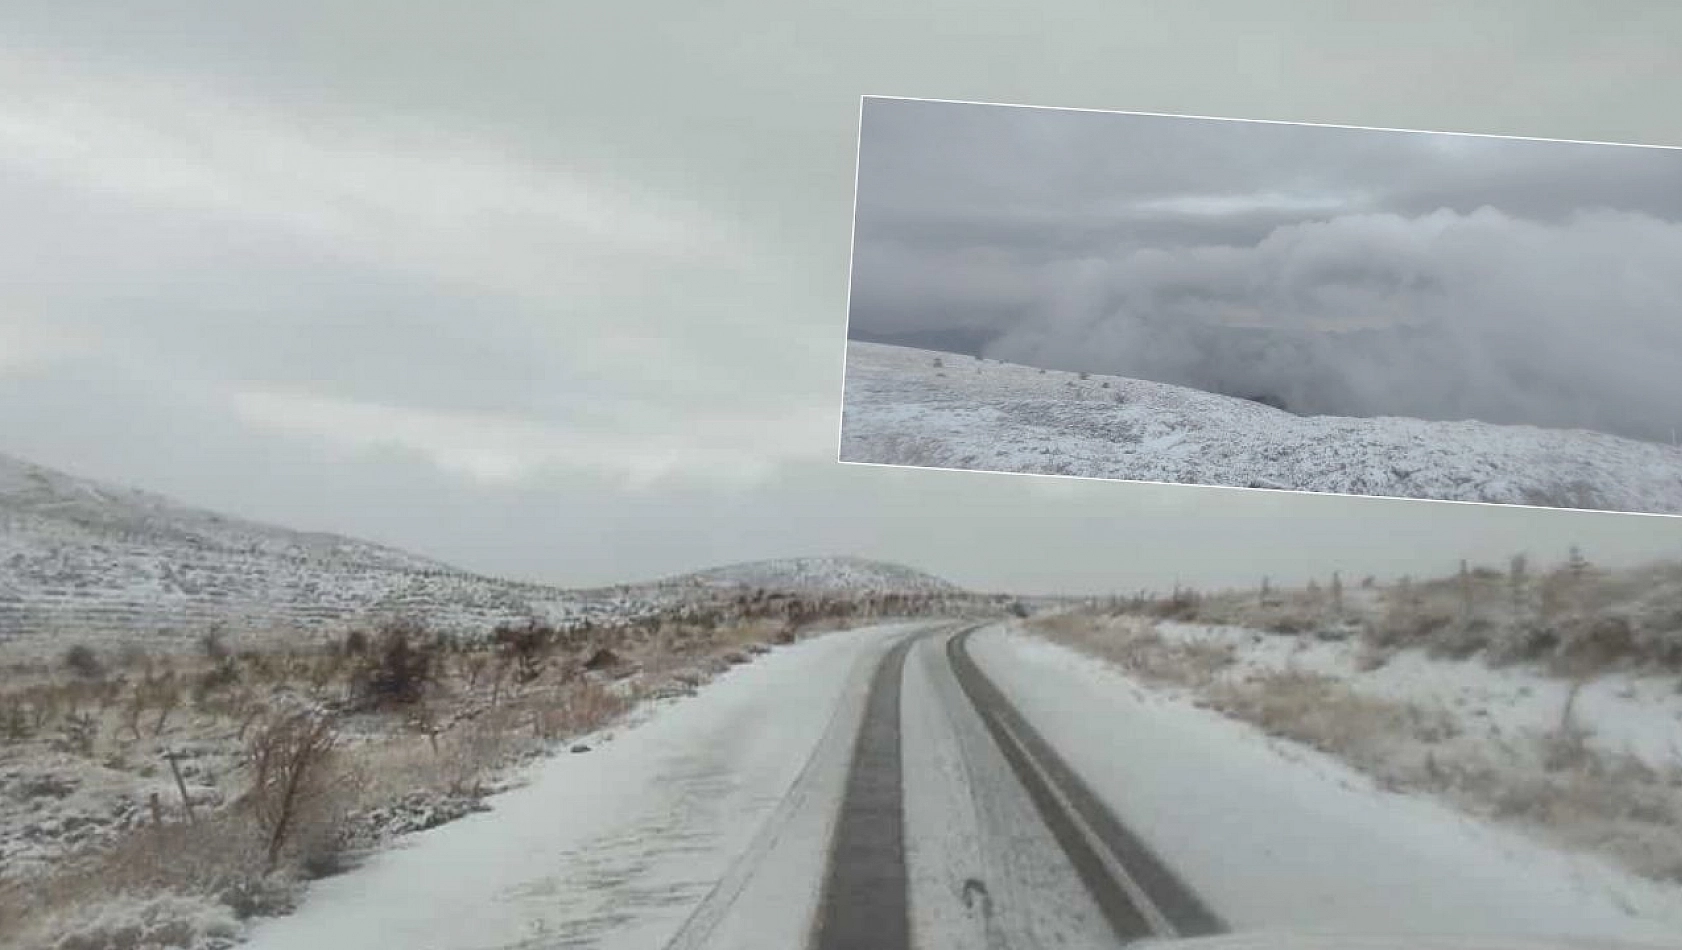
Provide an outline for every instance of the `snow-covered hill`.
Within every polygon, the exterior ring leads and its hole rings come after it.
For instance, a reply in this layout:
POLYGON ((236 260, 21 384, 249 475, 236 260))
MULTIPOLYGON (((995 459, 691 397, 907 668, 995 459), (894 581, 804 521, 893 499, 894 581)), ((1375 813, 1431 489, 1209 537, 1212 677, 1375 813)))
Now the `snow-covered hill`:
POLYGON ((929 351, 851 341, 848 350, 841 458, 845 461, 1546 506, 1682 514, 1682 448, 1626 439, 1595 432, 1410 419, 1297 416, 1257 402, 1148 381, 1054 371, 929 351))
POLYGON ((0 649, 30 654, 61 650, 66 643, 127 640, 142 637, 158 647, 187 647, 214 624, 237 636, 276 633, 291 637, 328 632, 387 616, 418 616, 436 629, 466 632, 532 619, 554 623, 630 619, 680 603, 756 589, 814 592, 955 592, 949 583, 909 568, 855 558, 802 558, 728 566, 653 582, 594 589, 570 589, 482 576, 388 547, 330 534, 306 533, 215 514, 146 492, 97 483, 0 454, 0 649))
POLYGON ((631 592, 579 592, 483 577, 395 549, 334 535, 299 532, 201 511, 150 493, 98 483, 0 455, 0 646, 29 652, 62 648, 63 644, 144 637, 158 646, 187 645, 215 623, 236 635, 282 631, 291 636, 335 629, 374 617, 410 613, 444 629, 470 629, 533 617, 553 621, 647 608, 646 598, 631 592))
POLYGON ((668 580, 668 584, 800 592, 891 593, 958 593, 960 588, 945 580, 907 566, 855 557, 810 557, 758 561, 725 566, 696 572, 668 580))
POLYGON ((77 532, 162 546, 174 546, 274 558, 407 570, 445 569, 447 565, 391 548, 331 534, 299 532, 194 509, 153 493, 91 481, 0 454, 0 517, 8 518, 8 529, 25 522, 55 525, 66 537, 77 532))

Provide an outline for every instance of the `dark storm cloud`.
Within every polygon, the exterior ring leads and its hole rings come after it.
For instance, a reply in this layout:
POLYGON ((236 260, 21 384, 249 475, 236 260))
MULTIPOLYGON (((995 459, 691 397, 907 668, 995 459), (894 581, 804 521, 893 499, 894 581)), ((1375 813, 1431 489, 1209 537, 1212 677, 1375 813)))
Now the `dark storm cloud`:
POLYGON ((861 149, 852 316, 863 330, 882 333, 890 324, 926 332, 957 324, 993 333, 988 355, 1061 368, 1113 372, 1244 395, 1268 394, 1305 413, 1395 415, 1593 428, 1668 442, 1682 389, 1682 150, 948 103, 871 99, 866 102, 861 149))

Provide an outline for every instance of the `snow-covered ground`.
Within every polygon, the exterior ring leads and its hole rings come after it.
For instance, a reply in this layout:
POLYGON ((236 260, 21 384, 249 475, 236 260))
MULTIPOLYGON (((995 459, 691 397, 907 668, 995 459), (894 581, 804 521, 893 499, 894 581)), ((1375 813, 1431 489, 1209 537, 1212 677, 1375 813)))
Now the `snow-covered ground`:
POLYGON ((1199 707, 1190 696, 1145 688, 1098 659, 1026 634, 994 629, 971 640, 977 662, 1113 808, 1237 930, 1595 937, 1671 943, 1682 930, 1682 890, 1630 875, 1597 859, 1552 849, 1519 832, 1485 823, 1425 797, 1391 793, 1342 763, 1293 743, 1273 741, 1258 729, 1199 707))
MULTIPOLYGON (((803 945, 810 931, 831 834, 872 672, 891 644, 918 624, 831 634, 788 647, 721 677, 689 699, 656 706, 610 736, 590 738, 591 751, 543 762, 527 786, 496 799, 494 809, 419 835, 354 872, 317 883, 300 912, 255 926, 251 946, 278 949, 391 944, 441 950, 522 947, 786 948, 803 945)), ((1682 930, 1682 892, 1570 855, 1423 798, 1390 793, 1331 758, 1268 737, 1172 693, 1146 689, 1100 661, 1005 627, 993 627, 971 640, 974 658, 1083 777, 1236 931, 1593 938, 1665 942, 1682 930)), ((1109 946, 1114 941, 957 686, 935 636, 919 641, 908 656, 902 686, 907 871, 914 933, 920 947, 1109 946)))
POLYGON ((959 355, 869 343, 849 342, 840 458, 845 461, 1138 480, 1657 513, 1682 514, 1682 448, 1636 441, 1596 432, 1398 418, 1299 417, 1261 403, 1148 381, 1046 370, 959 355))
POLYGON ((960 588, 945 580, 912 568, 862 558, 833 556, 764 560, 706 569, 663 581, 665 585, 760 589, 800 592, 833 593, 887 592, 906 593, 958 593, 960 588))
MULTIPOLYGON (((1477 660, 1453 661, 1432 658, 1420 649, 1400 651, 1374 670, 1362 667, 1359 647, 1351 642, 1267 634, 1238 627, 1158 623, 1155 629, 1170 642, 1232 645, 1235 665, 1225 675, 1239 678, 1254 672, 1295 670, 1332 676, 1360 694, 1399 701, 1450 714, 1465 729, 1458 741, 1497 743, 1552 731, 1560 725, 1573 682, 1539 674, 1533 667, 1518 665, 1493 667, 1477 660)), ((1682 769, 1682 695, 1676 676, 1613 669, 1583 682, 1570 706, 1572 722, 1587 733, 1586 741, 1604 753, 1633 755, 1654 769, 1682 769)))
POLYGON ((876 660, 908 627, 882 627, 833 634, 783 648, 720 677, 689 699, 657 705, 608 740, 585 738, 592 751, 545 761, 527 786, 496 799, 494 809, 415 836, 408 847, 380 855, 359 871, 318 883, 299 913, 256 926, 250 946, 262 950, 309 950, 340 946, 404 946, 418 950, 566 946, 644 950, 681 936, 678 946, 797 947, 811 916, 833 810, 845 777, 851 737, 876 660))

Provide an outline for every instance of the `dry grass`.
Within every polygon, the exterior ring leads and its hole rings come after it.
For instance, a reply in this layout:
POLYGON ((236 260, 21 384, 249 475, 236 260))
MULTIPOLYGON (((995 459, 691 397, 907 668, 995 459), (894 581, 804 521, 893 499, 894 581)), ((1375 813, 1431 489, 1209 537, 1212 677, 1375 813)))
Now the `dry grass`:
MULTIPOLYGON (((184 946, 241 918, 284 911, 308 879, 336 872, 394 834, 425 828, 480 808, 480 799, 508 785, 511 767, 614 722, 643 697, 691 692, 715 675, 804 634, 870 620, 970 608, 924 597, 795 599, 755 595, 604 629, 509 628, 477 641, 447 641, 407 622, 325 643, 262 649, 206 641, 197 655, 149 655, 141 650, 78 651, 55 662, 14 662, 0 689, 0 764, 95 774, 139 805, 140 824, 111 825, 106 836, 48 857, 42 866, 0 871, 0 946, 184 946), (192 807, 176 791, 163 753, 193 749, 185 781, 192 807), (145 789, 171 789, 148 804, 145 789), (604 650, 612 659, 587 670, 604 650)), ((48 774, 40 792, 49 813, 57 801, 48 774)))
MULTIPOLYGON (((92 678, 84 675, 37 680, 0 696, 0 759, 14 763, 40 762, 48 752, 72 767, 129 771, 136 790, 173 778, 160 754, 184 745, 211 750, 208 757, 191 764, 195 797, 209 781, 224 791, 190 809, 175 793, 153 801, 147 822, 97 846, 73 848, 42 871, 0 881, 0 944, 26 943, 76 919, 118 944, 97 909, 117 894, 160 903, 151 908, 224 906, 238 917, 284 910, 301 880, 340 870, 346 846, 377 835, 365 830, 369 815, 409 799, 480 798, 500 770, 544 744, 600 727, 627 709, 626 698, 578 672, 564 657, 530 681, 515 683, 511 664, 485 650, 456 655, 417 640, 392 663, 376 649, 363 658, 339 649, 151 659, 92 678)), ((193 929, 155 920, 153 940, 180 936, 193 929)))
POLYGON ((1254 724, 1271 735, 1293 740, 1369 769, 1382 766, 1394 755, 1398 740, 1416 740, 1434 744, 1452 736, 1454 728, 1446 714, 1429 712, 1416 705, 1358 695, 1334 677, 1297 670, 1284 670, 1213 683, 1203 695, 1210 706, 1230 716, 1254 724))
POLYGON ((624 693, 611 689, 592 679, 582 679, 562 686, 534 699, 531 705, 535 729, 539 737, 547 739, 564 738, 592 732, 617 719, 632 707, 634 701, 624 693))
POLYGON ((1203 687, 1212 683, 1220 672, 1235 663, 1236 651, 1229 645, 1168 642, 1158 632, 1155 620, 1141 617, 1092 618, 1076 614, 1061 614, 1034 621, 1033 625, 1046 632, 1054 639, 1110 661, 1144 680, 1183 686, 1203 687))
POLYGON ((1632 569, 1600 570, 1579 555, 1542 571, 1520 556, 1500 568, 1463 564, 1457 571, 1431 579, 1400 578, 1390 583, 1345 584, 1339 577, 1292 590, 1268 586, 1205 595, 1183 590, 1173 597, 1138 597, 1118 605, 1121 611, 1189 622, 1235 626, 1281 634, 1341 638, 1357 634, 1381 649, 1420 648, 1437 657, 1459 659, 1481 656, 1491 663, 1533 663, 1563 675, 1575 675, 1583 670, 1627 667, 1682 673, 1682 563, 1660 563, 1632 569))

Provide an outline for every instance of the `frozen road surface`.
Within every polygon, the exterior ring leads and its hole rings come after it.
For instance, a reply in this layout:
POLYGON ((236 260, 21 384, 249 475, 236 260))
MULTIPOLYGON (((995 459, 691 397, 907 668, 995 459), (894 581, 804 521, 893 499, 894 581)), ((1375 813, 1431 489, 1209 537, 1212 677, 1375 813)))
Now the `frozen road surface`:
POLYGON ((1432 948, 1673 946, 1682 928, 1682 898, 1415 800, 1379 793, 1323 764, 1307 763, 1206 712, 1157 703, 1105 668, 1006 628, 945 621, 867 628, 810 639, 731 671, 693 697, 655 705, 589 751, 547 761, 529 785, 496 799, 494 809, 423 834, 356 871, 317 884, 300 912, 257 927, 253 946, 286 950, 338 947, 789 950, 1093 948, 1186 941, 1186 946, 1432 948))

